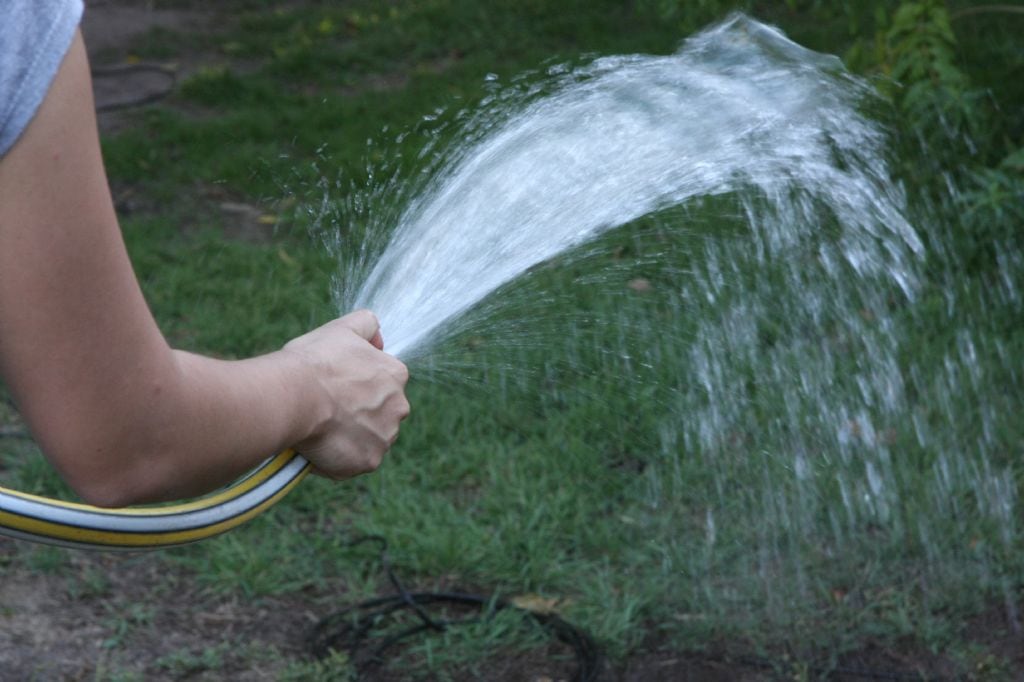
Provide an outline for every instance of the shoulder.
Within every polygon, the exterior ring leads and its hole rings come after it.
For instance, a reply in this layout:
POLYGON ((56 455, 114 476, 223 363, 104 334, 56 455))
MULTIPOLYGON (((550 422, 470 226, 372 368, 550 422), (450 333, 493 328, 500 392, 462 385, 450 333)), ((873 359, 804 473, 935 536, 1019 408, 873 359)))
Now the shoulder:
POLYGON ((83 0, 4 0, 0 19, 0 157, 4 156, 19 137, 38 109, 72 41, 83 11, 83 0))

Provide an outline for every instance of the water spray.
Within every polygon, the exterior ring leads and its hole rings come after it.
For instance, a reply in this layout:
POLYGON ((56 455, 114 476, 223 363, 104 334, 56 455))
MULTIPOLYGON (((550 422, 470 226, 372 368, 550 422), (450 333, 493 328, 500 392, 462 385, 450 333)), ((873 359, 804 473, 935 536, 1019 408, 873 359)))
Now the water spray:
MULTIPOLYGON (((837 58, 804 49, 773 28, 736 14, 724 22, 688 39, 674 55, 605 57, 581 68, 554 70, 546 76, 548 88, 517 101, 511 117, 499 99, 494 120, 482 120, 478 134, 460 138, 449 159, 407 205, 392 230, 389 244, 368 272, 345 273, 347 282, 365 283, 342 307, 374 309, 387 332, 390 352, 406 359, 421 355, 444 338, 440 331, 471 314, 488 296, 537 265, 591 241, 618 226, 704 196, 735 194, 750 200, 751 252, 761 265, 776 260, 787 262, 797 282, 803 265, 790 258, 797 244, 809 252, 806 263, 823 270, 833 298, 854 300, 861 282, 878 283, 877 299, 864 304, 876 318, 883 319, 888 294, 913 298, 923 244, 904 215, 905 201, 879 153, 885 137, 881 127, 858 112, 871 87, 847 73, 837 58), (820 234, 823 211, 834 225, 827 239, 820 234)), ((209 537, 241 524, 281 499, 308 471, 307 461, 291 451, 279 454, 230 488, 197 501, 157 508, 107 510, 0 489, 0 533, 71 546, 136 549, 176 545, 209 537)), ((731 408, 719 399, 730 391, 713 382, 723 372, 700 372, 730 359, 694 344, 696 384, 707 385, 715 416, 731 408)), ((892 339, 882 338, 881 359, 870 359, 882 367, 894 353, 892 339)), ((875 387, 870 371, 863 391, 886 398, 885 386, 875 387)), ((814 390, 831 375, 826 366, 809 384, 814 390)), ((816 307, 791 311, 795 319, 816 314, 816 307)), ((708 432, 726 432, 717 422, 708 432)), ((854 338, 871 334, 858 328, 854 338)))

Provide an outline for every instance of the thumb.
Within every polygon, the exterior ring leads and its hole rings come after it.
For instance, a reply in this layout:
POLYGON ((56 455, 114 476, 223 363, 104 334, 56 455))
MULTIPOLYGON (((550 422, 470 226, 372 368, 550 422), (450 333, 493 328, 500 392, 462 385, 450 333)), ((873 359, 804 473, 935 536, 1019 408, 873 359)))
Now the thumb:
POLYGON ((340 319, 340 322, 364 339, 370 342, 379 348, 382 346, 380 331, 380 325, 376 316, 371 311, 363 309, 355 311, 346 315, 340 319))

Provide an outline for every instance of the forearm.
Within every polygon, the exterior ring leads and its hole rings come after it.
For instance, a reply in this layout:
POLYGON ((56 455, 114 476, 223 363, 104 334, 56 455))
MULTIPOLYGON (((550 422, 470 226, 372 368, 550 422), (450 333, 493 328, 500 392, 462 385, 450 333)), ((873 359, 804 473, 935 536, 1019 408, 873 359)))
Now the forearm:
POLYGON ((219 360, 181 351, 173 351, 180 392, 170 401, 159 425, 162 465, 153 477, 144 472, 137 478, 138 490, 147 491, 146 498, 174 499, 197 494, 226 483, 255 466, 264 459, 311 436, 324 422, 325 405, 308 367, 297 358, 283 351, 244 360, 219 360))
POLYGON ((67 384, 48 391, 39 386, 29 387, 22 409, 43 451, 71 485, 86 501, 103 506, 118 506, 188 497, 214 489, 257 465, 263 459, 306 438, 316 430, 318 413, 323 411, 305 368, 287 353, 281 352, 246 360, 224 361, 168 349, 164 352, 151 350, 148 358, 132 363, 132 370, 118 372, 113 380, 104 381, 102 370, 90 369, 78 374, 67 384))
POLYGON ((285 447, 297 448, 322 474, 341 480, 376 469, 410 409, 403 390, 409 374, 402 363, 383 352, 375 316, 359 310, 290 341, 280 351, 247 360, 223 361, 158 346, 137 350, 128 366, 135 370, 110 383, 102 362, 84 364, 82 372, 67 382, 51 374, 48 381, 37 381, 25 411, 46 453, 76 490, 92 503, 111 506, 185 497, 208 491, 232 479, 285 447))
POLYGON ((220 360, 172 350, 171 370, 162 390, 155 392, 150 401, 136 401, 125 416, 112 425, 109 414, 98 436, 108 455, 104 473, 93 469, 78 488, 94 502, 114 506, 195 496, 229 482, 267 457, 306 438, 316 429, 318 406, 306 369, 283 351, 245 360, 220 360), (122 450, 129 443, 130 453, 122 450))

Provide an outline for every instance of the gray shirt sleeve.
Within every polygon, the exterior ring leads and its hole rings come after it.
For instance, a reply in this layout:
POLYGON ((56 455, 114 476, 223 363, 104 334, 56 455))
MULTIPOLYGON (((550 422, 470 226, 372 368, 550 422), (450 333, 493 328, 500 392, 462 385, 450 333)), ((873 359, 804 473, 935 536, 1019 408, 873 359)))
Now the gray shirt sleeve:
POLYGON ((0 157, 6 154, 17 140, 40 106, 71 43, 83 11, 83 0, 0 0, 0 157))

